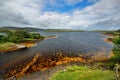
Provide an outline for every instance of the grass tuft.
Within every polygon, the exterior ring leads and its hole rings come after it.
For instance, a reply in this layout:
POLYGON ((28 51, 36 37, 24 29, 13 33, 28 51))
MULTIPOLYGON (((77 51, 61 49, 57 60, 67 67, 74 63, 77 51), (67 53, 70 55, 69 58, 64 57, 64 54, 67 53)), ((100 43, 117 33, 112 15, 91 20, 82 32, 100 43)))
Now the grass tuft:
POLYGON ((115 80, 115 76, 113 71, 106 70, 96 69, 92 69, 88 68, 85 66, 71 66, 67 67, 65 70, 60 70, 53 74, 51 78, 49 79, 52 80, 115 80))

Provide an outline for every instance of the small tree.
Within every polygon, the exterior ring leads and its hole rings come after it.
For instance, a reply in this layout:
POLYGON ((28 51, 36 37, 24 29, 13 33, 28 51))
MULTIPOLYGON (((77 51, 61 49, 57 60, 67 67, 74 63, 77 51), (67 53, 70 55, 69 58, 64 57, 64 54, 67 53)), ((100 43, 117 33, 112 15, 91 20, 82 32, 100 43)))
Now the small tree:
POLYGON ((111 70, 112 69, 115 67, 115 64, 120 64, 120 37, 115 37, 113 40, 114 46, 112 52, 113 50, 114 57, 113 55, 110 59, 110 63, 109 61, 108 66, 111 70))
POLYGON ((30 37, 30 38, 35 39, 43 39, 43 38, 40 34, 36 33, 32 33, 30 37))
POLYGON ((120 37, 117 37, 113 39, 114 47, 113 46, 113 51, 115 55, 120 55, 120 37))
MULTIPOLYGON (((114 56, 110 58, 112 59, 110 59, 112 64, 113 64, 112 67, 113 65, 112 69, 114 66, 115 70, 116 68, 115 64, 119 64, 118 65, 120 64, 120 37, 115 37, 113 40, 114 45, 113 50, 114 56)), ((118 69, 117 68, 117 70, 118 70, 118 69)))
POLYGON ((2 42, 2 40, 3 36, 1 34, 0 36, 0 42, 2 42))

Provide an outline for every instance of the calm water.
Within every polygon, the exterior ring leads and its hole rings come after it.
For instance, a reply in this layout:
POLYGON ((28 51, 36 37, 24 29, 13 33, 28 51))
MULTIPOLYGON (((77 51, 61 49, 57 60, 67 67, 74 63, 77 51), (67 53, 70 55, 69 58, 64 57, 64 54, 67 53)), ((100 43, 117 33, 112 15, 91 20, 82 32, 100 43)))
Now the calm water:
MULTIPOLYGON (((45 36, 50 35, 54 35, 59 37, 57 38, 52 38, 46 39, 40 42, 38 42, 38 45, 34 47, 27 49, 16 51, 4 53, 0 53, 0 66, 3 66, 9 63, 10 66, 13 63, 18 63, 25 60, 28 60, 36 54, 38 53, 46 55, 49 54, 51 55, 58 52, 68 53, 73 55, 84 54, 89 54, 93 55, 99 52, 101 52, 105 54, 105 55, 109 55, 109 53, 111 50, 113 46, 114 45, 104 42, 104 38, 108 37, 101 34, 102 33, 90 32, 62 32, 64 33, 58 32, 40 32, 41 34, 45 36)), ((0 72, 1 74, 3 73, 1 72, 0 72)))

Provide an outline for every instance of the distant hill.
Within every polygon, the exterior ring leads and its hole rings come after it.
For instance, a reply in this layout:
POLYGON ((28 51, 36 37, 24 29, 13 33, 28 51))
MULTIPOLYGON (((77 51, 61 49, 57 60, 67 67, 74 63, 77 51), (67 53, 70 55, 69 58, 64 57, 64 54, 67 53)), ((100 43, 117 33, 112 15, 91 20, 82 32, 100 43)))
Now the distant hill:
POLYGON ((82 32, 84 30, 80 30, 68 29, 46 29, 43 31, 50 32, 82 32))
POLYGON ((35 31, 40 31, 45 30, 40 28, 35 28, 27 27, 23 28, 17 27, 6 26, 4 27, 0 27, 0 30, 22 30, 35 31))
POLYGON ((0 27, 0 30, 21 30, 34 31, 40 31, 53 32, 82 32, 84 30, 80 30, 68 29, 44 29, 38 28, 24 27, 25 28, 20 27, 16 27, 8 26, 3 26, 5 27, 0 27))

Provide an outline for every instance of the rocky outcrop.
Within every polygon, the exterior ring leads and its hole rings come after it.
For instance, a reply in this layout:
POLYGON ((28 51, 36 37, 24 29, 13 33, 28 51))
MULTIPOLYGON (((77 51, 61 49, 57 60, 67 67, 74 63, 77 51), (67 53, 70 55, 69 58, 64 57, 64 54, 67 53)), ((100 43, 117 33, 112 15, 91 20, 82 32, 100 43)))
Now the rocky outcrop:
POLYGON ((18 44, 15 46, 19 49, 22 49, 27 48, 27 47, 23 45, 18 44))

